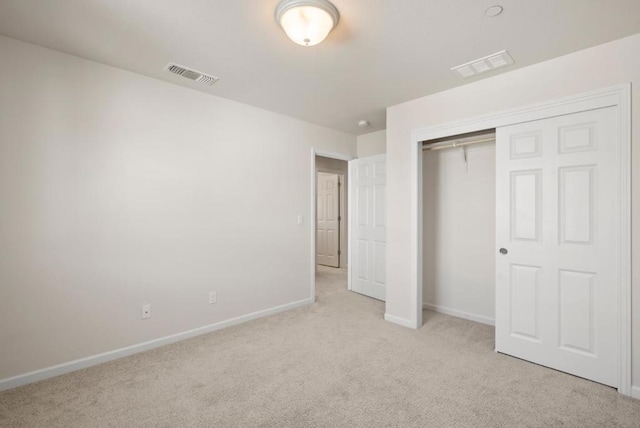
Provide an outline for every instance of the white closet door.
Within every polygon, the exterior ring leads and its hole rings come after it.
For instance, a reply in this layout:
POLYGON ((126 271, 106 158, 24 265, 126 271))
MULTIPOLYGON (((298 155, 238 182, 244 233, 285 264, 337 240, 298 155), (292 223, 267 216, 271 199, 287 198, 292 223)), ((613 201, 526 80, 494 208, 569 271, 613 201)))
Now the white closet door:
POLYGON ((615 120, 615 108, 606 108, 505 127, 497 129, 496 164, 497 236, 496 245, 502 248, 496 257, 496 350, 500 352, 612 386, 617 386, 618 352, 617 327, 618 318, 617 307, 619 239, 616 233, 618 198, 616 162, 618 131, 615 120))
POLYGON ((350 219, 351 240, 350 245, 351 259, 350 264, 351 290, 384 301, 386 294, 386 161, 386 155, 379 155, 350 161, 350 193, 352 197, 350 219))
POLYGON ((339 267, 339 182, 338 175, 321 172, 317 174, 317 228, 316 249, 317 247, 316 262, 319 264, 334 267, 339 267))

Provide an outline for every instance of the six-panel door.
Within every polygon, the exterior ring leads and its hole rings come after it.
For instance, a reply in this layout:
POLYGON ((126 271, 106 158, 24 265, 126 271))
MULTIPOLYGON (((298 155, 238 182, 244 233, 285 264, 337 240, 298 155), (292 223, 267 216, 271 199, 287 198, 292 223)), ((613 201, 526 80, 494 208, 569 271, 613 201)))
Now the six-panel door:
POLYGON ((619 243, 615 221, 619 204, 616 182, 617 129, 615 119, 615 108, 611 107, 510 126, 497 129, 496 165, 497 230, 496 267, 496 350, 511 355, 612 386, 617 386, 617 306, 619 243))
POLYGON ((352 197, 350 226, 351 230, 351 286, 353 291, 381 300, 385 300, 386 294, 386 155, 379 155, 350 161, 351 179, 353 192, 352 197))

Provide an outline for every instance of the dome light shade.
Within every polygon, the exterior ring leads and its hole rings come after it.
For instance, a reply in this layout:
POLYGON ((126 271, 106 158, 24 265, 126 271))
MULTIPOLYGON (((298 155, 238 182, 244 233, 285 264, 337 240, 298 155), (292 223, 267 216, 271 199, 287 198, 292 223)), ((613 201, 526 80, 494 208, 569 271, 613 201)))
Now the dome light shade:
POLYGON ((297 44, 304 46, 312 46, 318 44, 324 40, 332 29, 336 26, 339 20, 339 13, 335 6, 327 0, 282 0, 276 8, 275 16, 276 20, 284 30, 288 37, 297 44))

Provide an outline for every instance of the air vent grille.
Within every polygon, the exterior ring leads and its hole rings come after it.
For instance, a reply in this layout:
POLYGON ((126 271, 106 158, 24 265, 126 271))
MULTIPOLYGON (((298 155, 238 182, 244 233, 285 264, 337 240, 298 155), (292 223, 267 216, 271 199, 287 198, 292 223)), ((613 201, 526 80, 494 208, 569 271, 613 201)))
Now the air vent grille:
POLYGON ((217 82, 219 78, 206 73, 201 72, 184 66, 173 63, 169 63, 164 69, 164 70, 169 72, 186 78, 197 82, 201 84, 210 86, 217 82))
POLYGON ((451 68, 451 70, 458 73, 464 79, 483 73, 513 64, 514 60, 506 50, 504 50, 494 54, 451 68))

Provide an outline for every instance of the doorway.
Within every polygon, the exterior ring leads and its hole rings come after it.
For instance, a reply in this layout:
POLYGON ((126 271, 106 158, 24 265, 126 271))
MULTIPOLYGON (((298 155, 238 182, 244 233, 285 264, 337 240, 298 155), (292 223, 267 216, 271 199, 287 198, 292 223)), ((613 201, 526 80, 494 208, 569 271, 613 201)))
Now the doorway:
MULTIPOLYGON (((316 219, 316 261, 318 265, 339 268, 345 265, 341 258, 342 253, 346 250, 346 246, 343 242, 345 234, 344 225, 345 211, 344 184, 345 176, 341 173, 331 173, 318 170, 317 174, 316 219)), ((316 164, 322 164, 321 157, 316 164)))
POLYGON ((349 252, 348 235, 349 196, 348 191, 348 161, 353 160, 353 156, 337 153, 312 149, 312 216, 311 220, 312 234, 312 296, 322 295, 322 290, 317 290, 315 286, 324 287, 334 287, 338 286, 347 289, 348 269, 348 256, 349 252))

